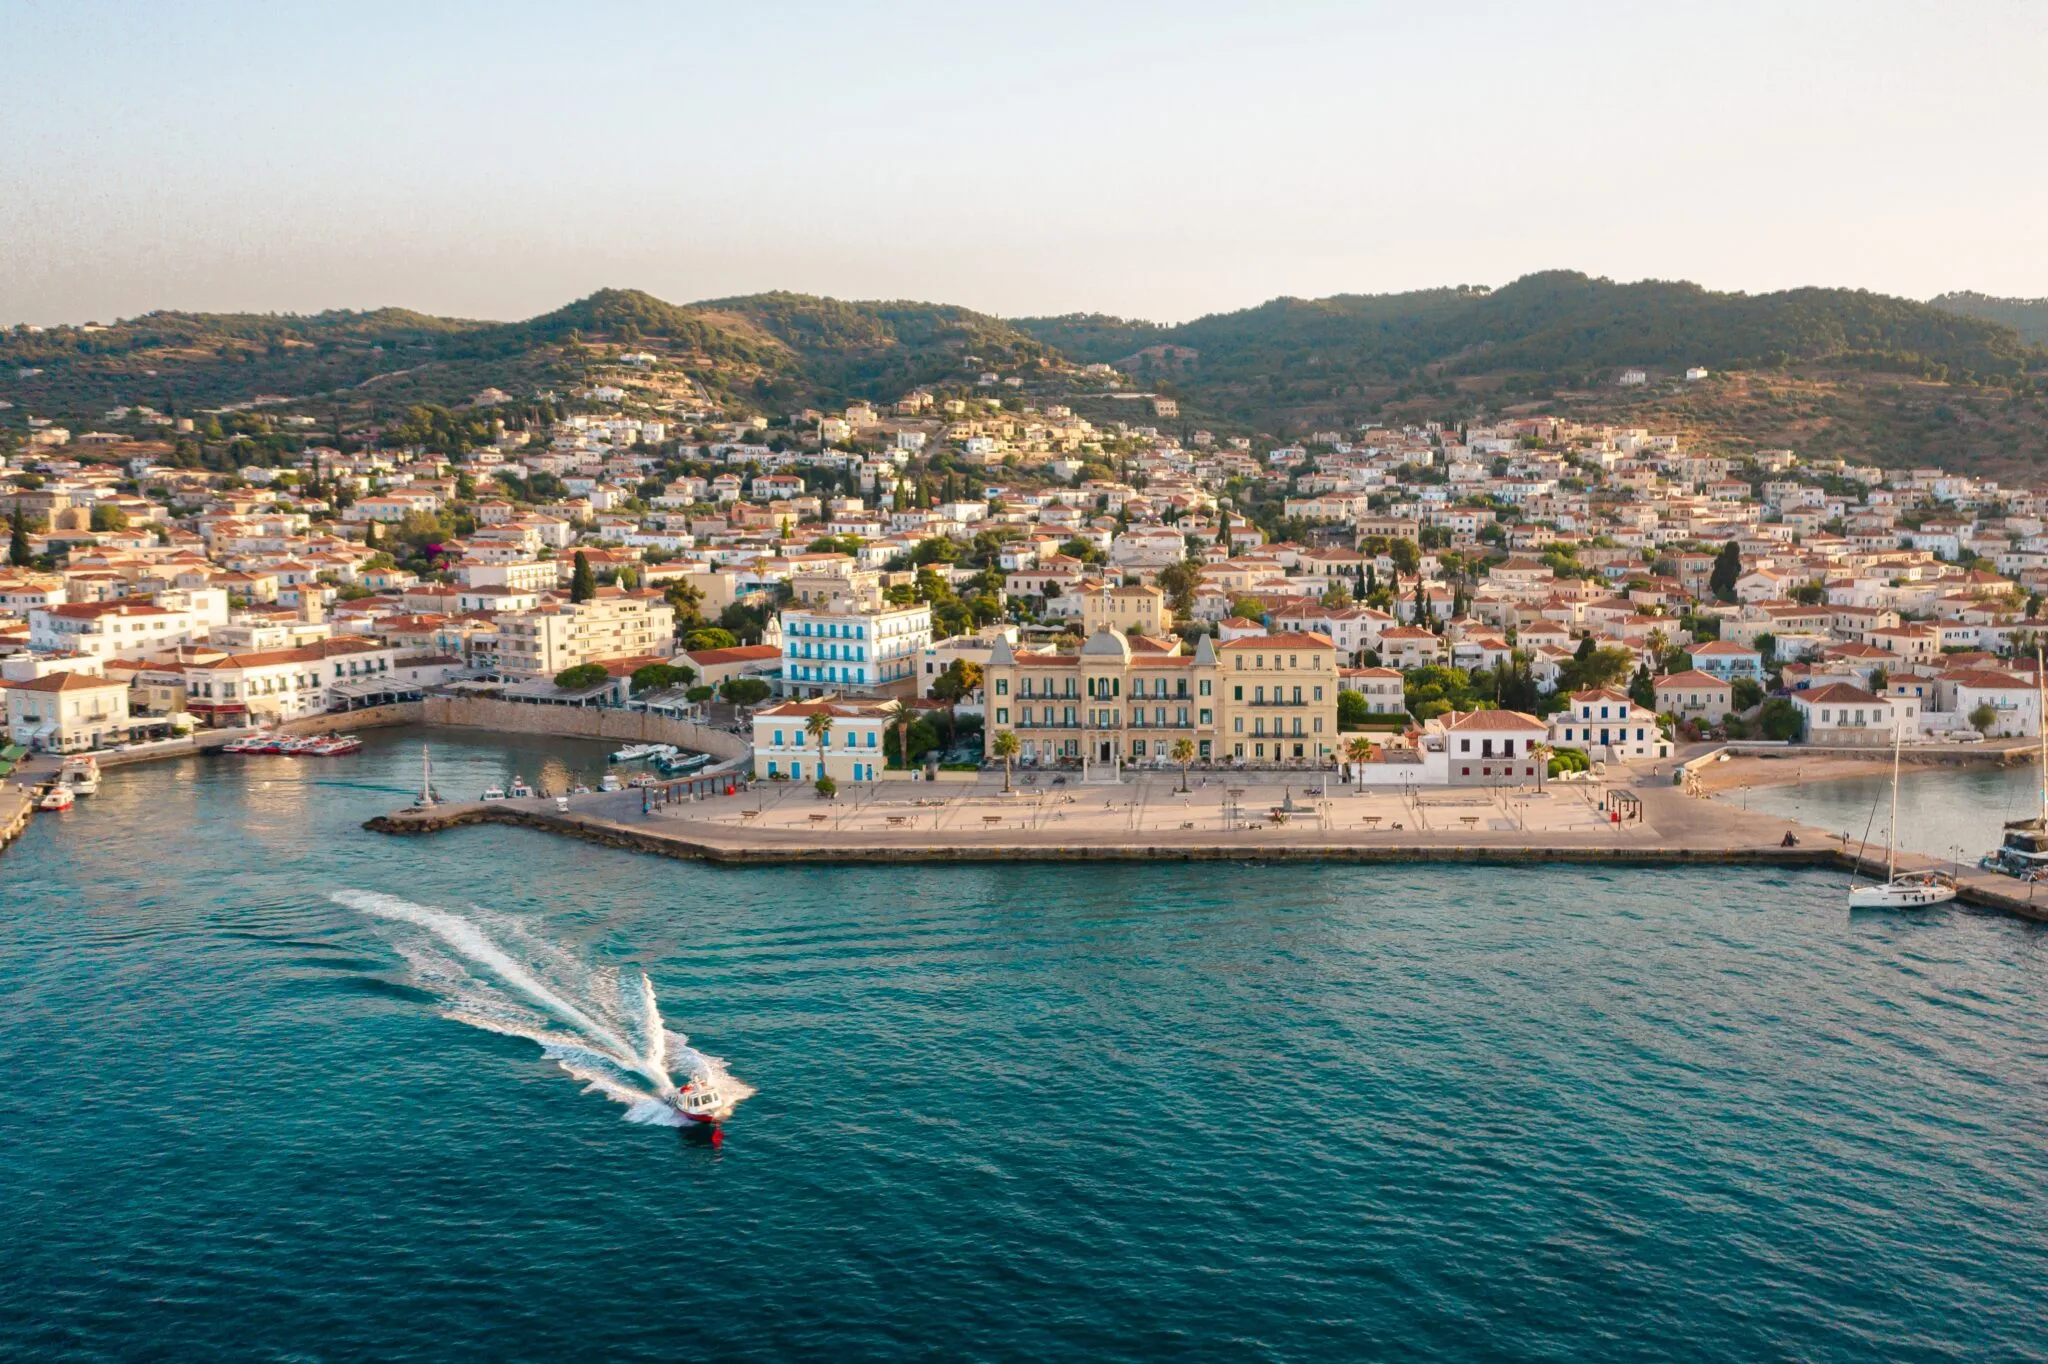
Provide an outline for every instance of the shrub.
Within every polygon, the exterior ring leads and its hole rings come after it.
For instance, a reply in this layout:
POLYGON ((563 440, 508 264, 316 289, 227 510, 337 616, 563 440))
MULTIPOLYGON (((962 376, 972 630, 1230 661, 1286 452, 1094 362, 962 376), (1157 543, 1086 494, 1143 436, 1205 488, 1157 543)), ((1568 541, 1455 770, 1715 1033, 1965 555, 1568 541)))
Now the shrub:
POLYGON ((817 779, 815 786, 817 793, 821 798, 830 799, 836 796, 837 788, 836 781, 828 775, 817 779))

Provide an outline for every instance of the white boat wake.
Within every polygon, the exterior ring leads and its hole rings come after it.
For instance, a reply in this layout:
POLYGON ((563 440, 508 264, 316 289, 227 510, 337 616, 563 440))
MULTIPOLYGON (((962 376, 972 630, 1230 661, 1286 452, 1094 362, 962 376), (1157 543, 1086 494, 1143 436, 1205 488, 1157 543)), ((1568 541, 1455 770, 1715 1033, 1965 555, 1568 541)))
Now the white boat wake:
POLYGON ((677 1094, 676 1074, 692 1085, 718 1087, 735 1103, 756 1091, 731 1077, 723 1061, 692 1049, 684 1035, 667 1030, 649 977, 590 965, 563 948, 535 936, 516 919, 474 907, 462 914, 375 892, 350 889, 332 893, 331 900, 373 918, 410 967, 411 983, 437 997, 442 1016, 477 1028, 531 1040, 586 1088, 624 1105, 628 1122, 681 1127, 687 1122, 669 1101, 677 1094))

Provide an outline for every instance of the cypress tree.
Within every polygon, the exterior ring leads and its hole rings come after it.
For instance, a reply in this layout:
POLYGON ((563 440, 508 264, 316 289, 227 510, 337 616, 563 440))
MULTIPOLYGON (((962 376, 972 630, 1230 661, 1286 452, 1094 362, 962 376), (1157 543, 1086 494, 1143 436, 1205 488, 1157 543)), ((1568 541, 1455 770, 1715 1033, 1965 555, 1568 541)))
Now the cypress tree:
POLYGON ((574 557, 574 566, 571 587, 571 603, 582 603, 593 599, 596 594, 596 581, 585 552, 578 550, 574 557))
POLYGON ((33 561, 28 538, 25 512, 17 505, 10 514, 10 536, 9 559, 10 564, 17 567, 26 567, 33 561))

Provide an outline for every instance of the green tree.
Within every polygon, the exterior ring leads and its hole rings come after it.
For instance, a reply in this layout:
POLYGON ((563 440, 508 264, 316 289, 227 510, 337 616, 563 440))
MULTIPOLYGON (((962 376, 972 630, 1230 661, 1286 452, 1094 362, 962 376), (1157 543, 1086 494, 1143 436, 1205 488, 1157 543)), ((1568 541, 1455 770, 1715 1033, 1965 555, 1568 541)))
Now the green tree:
POLYGON ((577 691, 596 686, 606 681, 609 675, 602 664, 592 662, 572 666, 557 673, 554 678, 555 686, 564 691, 577 691))
POLYGON ((1099 563, 1104 561, 1106 556, 1094 543, 1084 538, 1076 537, 1062 544, 1059 550, 1059 554, 1088 563, 1099 563))
POLYGON ((1742 573, 1742 563, 1740 549, 1736 542, 1732 540, 1726 542, 1716 557, 1709 581, 1710 589, 1718 600, 1731 603, 1735 600, 1736 584, 1742 573))
POLYGON ((656 691, 693 682, 697 675, 695 670, 686 666, 677 666, 665 663, 655 663, 646 665, 636 670, 631 676, 631 691, 637 695, 647 691, 656 691))
POLYGON ((129 520, 126 512, 118 507, 104 504, 93 506, 90 518, 90 529, 95 532, 118 532, 128 528, 129 520))
POLYGON ((1267 613, 1267 609, 1263 601, 1258 598, 1246 595, 1238 597, 1233 600, 1231 608, 1232 615, 1256 622, 1262 621, 1267 613))
POLYGON ((1348 689, 1340 689, 1337 694, 1337 723, 1340 731, 1362 728, 1369 716, 1369 705, 1362 693, 1348 689))
POLYGON ((701 608, 703 597, 702 590, 685 577, 667 583, 663 590, 664 600, 672 607, 678 628, 682 630, 702 623, 701 608))
POLYGON ((979 665, 965 659, 955 659, 934 681, 929 690, 933 697, 954 706, 967 699, 982 683, 982 669, 979 665))
POLYGON ((9 563, 16 567, 28 567, 34 560, 28 536, 28 523, 25 511, 17 504, 10 513, 10 530, 9 563))
POLYGON ((1763 687, 1757 681, 1747 678, 1736 678, 1731 683, 1731 705, 1738 711, 1746 711, 1761 704, 1764 697, 1763 687))
POLYGON ((754 705, 768 697, 772 689, 768 683, 759 678, 751 677, 733 677, 720 684, 719 692, 727 702, 739 706, 754 705))
POLYGON ((836 798, 837 788, 836 782, 830 775, 820 775, 814 784, 814 788, 820 798, 829 800, 836 798))
POLYGON ((1763 702, 1758 719, 1764 738, 1779 741, 1788 741, 1798 739, 1804 729, 1798 710, 1789 699, 1784 697, 1773 697, 1763 702))
POLYGON ((1392 541, 1389 547, 1388 554, 1394 569, 1400 574, 1416 574, 1419 570, 1421 557, 1419 548, 1415 541, 1406 537, 1402 537, 1392 541))
POLYGON ((1183 561, 1162 567, 1157 576, 1156 584, 1166 595, 1176 617, 1185 618, 1192 610, 1200 579, 1200 564, 1195 562, 1183 561))
POLYGON ((1013 732, 1005 730, 996 733, 991 740, 991 754, 1003 762, 1004 768, 1004 791, 1007 795, 1011 790, 1011 780, 1012 764, 1021 751, 1021 743, 1013 732))
POLYGON ((580 550, 575 553, 571 589, 571 603, 580 603, 590 601, 595 597, 597 588, 595 577, 585 553, 580 550))
POLYGON ((1654 680, 1646 663, 1639 666, 1630 683, 1628 693, 1631 701, 1638 710, 1654 713, 1656 706, 1654 680))
POLYGON ((1971 711, 1967 717, 1971 725, 1981 734, 1988 734, 1997 720, 1997 711, 1989 702, 1981 704, 1971 711))
POLYGON ((721 627, 706 627, 690 631, 684 637, 683 643, 686 650, 692 652, 737 647, 738 641, 733 633, 721 627))

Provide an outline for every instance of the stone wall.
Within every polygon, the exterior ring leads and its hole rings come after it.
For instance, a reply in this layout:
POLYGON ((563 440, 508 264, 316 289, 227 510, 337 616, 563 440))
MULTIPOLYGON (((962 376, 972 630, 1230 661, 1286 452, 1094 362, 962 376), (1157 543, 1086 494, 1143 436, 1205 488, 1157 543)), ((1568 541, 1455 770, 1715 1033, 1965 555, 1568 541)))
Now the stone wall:
POLYGON ((590 738, 608 741, 666 743, 726 760, 745 759, 751 755, 751 744, 742 736, 659 715, 617 709, 535 705, 497 699, 430 695, 420 702, 382 709, 417 709, 419 713, 411 722, 489 729, 504 732, 590 738))
POLYGON ((424 722, 425 701, 408 701, 344 712, 328 713, 286 722, 276 728, 300 736, 351 732, 374 728, 419 724, 424 722))

